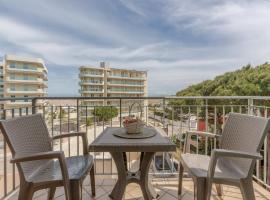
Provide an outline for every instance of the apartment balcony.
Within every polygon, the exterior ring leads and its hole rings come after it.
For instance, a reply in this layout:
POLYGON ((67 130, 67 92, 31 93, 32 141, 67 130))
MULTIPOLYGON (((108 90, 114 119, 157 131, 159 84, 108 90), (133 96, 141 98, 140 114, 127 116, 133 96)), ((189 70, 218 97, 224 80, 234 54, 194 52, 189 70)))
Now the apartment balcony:
POLYGON ((47 82, 40 78, 32 79, 22 79, 24 78, 13 79, 7 78, 6 81, 7 83, 22 84, 28 84, 43 85, 47 86, 47 82))
POLYGON ((48 77, 47 73, 44 73, 43 76, 44 81, 48 81, 48 77))
MULTIPOLYGON (((32 105, 32 101, 26 100, 17 100, 15 101, 8 101, 4 102, 5 108, 6 110, 13 109, 14 109, 27 108, 28 110, 31 109, 32 105)), ((36 103, 37 106, 43 106, 48 102, 46 101, 41 101, 36 103)), ((16 111, 20 112, 19 110, 16 111)))
POLYGON ((114 94, 144 94, 144 91, 138 91, 124 90, 107 90, 107 93, 114 94))
POLYGON ((80 88, 79 93, 84 94, 100 94, 104 93, 104 92, 103 88, 102 90, 89 90, 85 89, 81 90, 80 88))
POLYGON ((98 74, 84 73, 80 73, 79 76, 80 78, 83 77, 81 78, 86 77, 96 77, 103 78, 104 76, 104 74, 98 74))
POLYGON ((146 77, 130 77, 126 76, 114 75, 109 75, 108 78, 112 79, 116 79, 131 80, 142 80, 142 81, 146 80, 146 77))
MULTIPOLYGON (((220 134, 227 116, 229 112, 245 113, 256 116, 260 116, 269 118, 270 114, 270 97, 166 97, 130 98, 126 97, 120 98, 63 97, 50 98, 50 104, 44 105, 34 104, 47 99, 46 97, 33 98, 33 109, 29 109, 23 114, 41 113, 44 118, 51 135, 63 134, 69 131, 82 131, 87 133, 89 143, 99 136, 102 131, 108 127, 118 127, 122 125, 122 117, 133 102, 137 100, 139 102, 144 101, 148 103, 143 106, 145 113, 142 118, 148 126, 162 128, 165 135, 172 139, 176 143, 177 149, 175 152, 162 153, 157 153, 152 161, 149 175, 151 183, 159 195, 159 199, 163 200, 178 199, 177 195, 178 183, 178 161, 183 148, 183 135, 189 130, 194 130, 207 131, 220 134), (90 111, 94 106, 81 105, 82 101, 93 100, 103 100, 112 101, 113 98, 119 101, 118 110, 120 117, 116 117, 108 121, 103 121, 94 115, 92 111, 88 113, 87 117, 92 119, 91 123, 87 125, 87 119, 83 113, 88 110, 90 111), (63 99, 63 105, 54 105, 53 100, 58 101, 63 99), (67 105, 64 100, 69 102, 73 101, 77 102, 77 106, 71 105, 67 105), (179 100, 182 104, 170 104, 179 100), (64 110, 64 116, 60 117, 61 110, 64 110)), ((90 178, 86 177, 83 186, 83 199, 109 199, 108 196, 117 180, 117 172, 115 164, 109 153, 106 152, 102 153, 91 153, 94 157, 96 184, 96 197, 91 197, 90 178)), ((17 199, 19 182, 18 173, 14 166, 10 164, 11 154, 6 143, 0 141, 0 199, 3 198, 13 200, 17 199)), ((263 159, 257 162, 253 177, 254 183, 255 195, 257 200, 263 200, 270 199, 270 141, 268 137, 264 142, 261 152, 263 159)), ((213 149, 218 148, 218 142, 212 138, 208 138, 204 141, 201 137, 192 138, 190 151, 195 154, 205 154, 210 155, 213 149)), ((81 152, 82 143, 75 138, 68 140, 61 140, 54 142, 54 149, 64 151, 66 156, 79 155, 81 152)), ((193 182, 189 175, 185 174, 183 185, 183 200, 189 200, 194 198, 194 187, 193 182)), ((231 200, 242 199, 241 193, 239 188, 224 185, 223 190, 223 200, 231 200)), ((128 200, 143 199, 141 191, 138 185, 131 183, 127 188, 125 192, 124 199, 128 200)), ((139 157, 137 153, 127 153, 127 158, 128 168, 134 170, 138 169, 139 163, 139 157)), ((0 113, 5 113, 5 115, 0 115, 2 119, 15 117, 20 115, 19 109, 24 109, 23 105, 12 112, 7 109, 0 110, 0 113)), ((47 191, 43 190, 35 193, 34 199, 41 200, 47 198, 47 191)), ((59 187, 56 192, 55 199, 65 199, 63 188, 59 187)), ((211 200, 222 199, 217 194, 216 190, 213 186, 212 196, 211 200)))
POLYGON ((46 74, 46 70, 44 73, 44 69, 40 68, 33 69, 29 68, 13 68, 7 67, 6 69, 8 72, 15 73, 31 74, 37 74, 41 75, 46 74))
POLYGON ((114 83, 108 82, 108 85, 111 86, 126 87, 142 87, 142 88, 146 86, 143 84, 133 84, 119 83, 114 83))
POLYGON ((6 92, 7 93, 11 95, 14 94, 14 95, 17 94, 23 94, 25 95, 30 94, 34 95, 32 94, 44 95, 42 94, 47 94, 47 92, 42 89, 25 90, 21 89, 23 90, 15 90, 7 89, 6 92))
POLYGON ((32 103, 33 102, 29 101, 18 100, 16 101, 8 101, 4 103, 6 109, 11 108, 11 109, 14 108, 26 107, 30 107, 32 103))
POLYGON ((97 81, 98 82, 94 81, 81 81, 80 80, 79 85, 104 85, 104 83, 102 80, 101 82, 97 81))

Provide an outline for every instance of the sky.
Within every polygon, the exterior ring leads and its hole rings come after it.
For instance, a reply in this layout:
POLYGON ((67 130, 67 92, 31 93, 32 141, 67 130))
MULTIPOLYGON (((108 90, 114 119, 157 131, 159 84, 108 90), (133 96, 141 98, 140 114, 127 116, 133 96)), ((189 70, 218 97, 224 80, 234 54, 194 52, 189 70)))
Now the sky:
POLYGON ((148 71, 148 91, 150 96, 165 95, 172 95, 189 85, 197 83, 207 79, 211 79, 224 72, 238 69, 249 63, 253 65, 261 64, 270 60, 270 0, 134 0, 38 0, 0 0, 0 58, 7 54, 14 54, 24 56, 39 57, 44 59, 49 72, 48 78, 49 82, 48 92, 49 96, 78 96, 78 81, 79 66, 84 65, 98 66, 100 61, 105 61, 115 68, 124 68, 148 71))

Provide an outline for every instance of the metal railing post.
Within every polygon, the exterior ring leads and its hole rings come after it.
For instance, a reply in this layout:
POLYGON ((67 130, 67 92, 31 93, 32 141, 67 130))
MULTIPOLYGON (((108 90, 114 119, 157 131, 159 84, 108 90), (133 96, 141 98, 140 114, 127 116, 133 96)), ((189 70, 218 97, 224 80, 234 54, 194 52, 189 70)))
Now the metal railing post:
MULTIPOLYGON (((205 99, 205 122, 206 130, 204 131, 208 132, 209 131, 208 124, 208 99, 205 99)), ((208 137, 206 137, 205 140, 205 155, 207 155, 208 151, 208 137)))
POLYGON ((120 100, 119 105, 120 103, 119 107, 120 106, 119 110, 120 112, 120 116, 119 114, 120 118, 120 121, 119 119, 120 123, 120 127, 122 127, 122 100, 120 97, 120 100))
MULTIPOLYGON (((4 198, 7 194, 7 179, 8 181, 7 172, 8 172, 7 165, 7 143, 5 138, 3 141, 3 155, 4 153, 3 157, 4 156, 3 161, 4 167, 3 165, 3 170, 4 176, 3 174, 4 178, 3 176, 4 180, 3 179, 4 187, 4 198)), ((3 117, 3 119, 6 119, 6 110, 4 110, 3 117)))
POLYGON ((36 108, 37 98, 33 98, 32 101, 32 114, 36 114, 36 108))
MULTIPOLYGON (((80 116, 79 109, 79 99, 76 100, 77 112, 77 132, 81 131, 80 130, 79 120, 80 116)), ((79 155, 79 138, 77 135, 77 155, 79 155)))
POLYGON ((249 98, 248 101, 248 113, 249 115, 253 115, 254 113, 254 103, 253 98, 249 98))
POLYGON ((163 98, 163 105, 162 103, 163 109, 163 114, 162 118, 163 128, 167 128, 165 126, 165 111, 166 107, 165 103, 166 105, 165 98, 163 98))

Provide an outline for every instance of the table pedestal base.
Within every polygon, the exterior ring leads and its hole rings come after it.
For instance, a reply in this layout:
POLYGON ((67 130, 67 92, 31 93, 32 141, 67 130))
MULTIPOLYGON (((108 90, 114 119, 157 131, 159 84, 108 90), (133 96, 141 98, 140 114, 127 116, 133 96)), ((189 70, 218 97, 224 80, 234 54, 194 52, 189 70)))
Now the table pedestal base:
POLYGON ((144 199, 147 200, 156 199, 158 196, 151 184, 149 182, 148 178, 148 174, 152 159, 155 153, 153 152, 143 152, 141 157, 140 168, 137 172, 131 172, 127 171, 127 169, 123 154, 123 152, 110 152, 112 157, 114 160, 117 168, 118 174, 118 179, 110 195, 109 195, 111 199, 118 200, 122 200, 125 190, 127 184, 132 183, 136 183, 140 185, 143 195, 144 199))

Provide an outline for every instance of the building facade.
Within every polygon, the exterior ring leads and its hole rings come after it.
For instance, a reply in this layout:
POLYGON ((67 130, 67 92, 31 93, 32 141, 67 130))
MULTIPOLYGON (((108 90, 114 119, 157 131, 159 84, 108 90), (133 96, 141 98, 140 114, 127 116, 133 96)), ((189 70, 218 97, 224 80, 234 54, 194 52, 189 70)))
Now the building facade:
MULTIPOLYGON (((79 92, 82 97, 127 97, 132 98, 129 100, 123 100, 122 107, 129 104, 133 101, 139 101, 131 99, 135 97, 147 97, 147 71, 143 71, 124 69, 114 68, 110 68, 105 62, 101 62, 100 67, 86 66, 81 66, 79 74, 80 82, 79 81, 80 88, 79 92)), ((83 100, 83 104, 89 106, 105 106, 103 105, 112 106, 119 106, 119 99, 114 100, 112 99, 106 100, 91 99, 87 100, 83 100)))
MULTIPOLYGON (((47 77, 48 72, 43 60, 39 58, 28 58, 11 55, 6 55, 3 59, 2 63, 0 63, 0 97, 9 98, 39 97, 47 96, 47 86, 48 88, 47 82, 48 78, 47 77)), ((9 101, 1 102, 1 107, 6 109, 11 108, 21 107, 31 105, 31 102, 27 100, 13 100, 9 101)))

